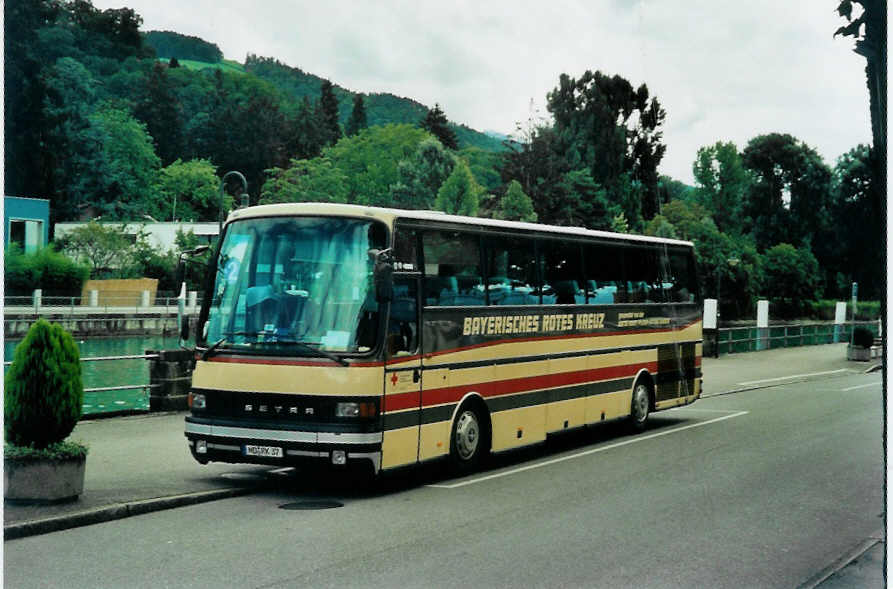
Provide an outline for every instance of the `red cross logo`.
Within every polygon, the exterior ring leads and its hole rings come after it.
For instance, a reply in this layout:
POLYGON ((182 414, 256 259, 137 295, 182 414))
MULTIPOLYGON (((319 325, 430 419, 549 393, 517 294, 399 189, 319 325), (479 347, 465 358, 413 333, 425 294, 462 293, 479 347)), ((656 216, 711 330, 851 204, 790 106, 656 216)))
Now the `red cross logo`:
POLYGON ((399 379, 396 373, 394 373, 391 378, 392 385, 395 386, 397 385, 399 379))

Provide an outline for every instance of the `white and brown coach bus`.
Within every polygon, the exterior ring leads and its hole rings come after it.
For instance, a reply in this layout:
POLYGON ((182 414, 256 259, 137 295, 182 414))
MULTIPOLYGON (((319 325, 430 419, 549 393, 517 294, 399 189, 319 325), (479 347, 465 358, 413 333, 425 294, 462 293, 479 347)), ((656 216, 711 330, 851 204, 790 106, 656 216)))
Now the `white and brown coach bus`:
POLYGON ((702 340, 701 316, 692 243, 564 227, 349 205, 304 203, 251 207, 230 214, 213 260, 197 330, 196 361, 184 434, 196 460, 290 465, 313 459, 339 465, 366 462, 377 472, 441 458, 450 459, 460 471, 475 466, 485 455, 537 443, 556 433, 621 418, 641 430, 651 412, 692 403, 700 396, 702 340))

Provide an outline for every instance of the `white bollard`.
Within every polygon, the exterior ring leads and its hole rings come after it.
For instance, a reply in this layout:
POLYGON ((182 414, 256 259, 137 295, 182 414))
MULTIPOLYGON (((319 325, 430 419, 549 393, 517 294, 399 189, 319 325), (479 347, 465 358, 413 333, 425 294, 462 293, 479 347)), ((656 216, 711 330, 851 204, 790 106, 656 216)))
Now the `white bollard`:
POLYGON ((40 307, 42 303, 42 289, 34 289, 32 296, 32 300, 35 311, 39 311, 40 307))
POLYGON ((835 314, 833 340, 835 344, 843 340, 843 335, 845 332, 844 324, 846 323, 847 307, 847 302, 837 302, 835 308, 835 314))
POLYGON ((757 350, 764 350, 769 348, 769 300, 759 300, 757 306, 757 326, 758 330, 757 347, 756 345, 757 350))
POLYGON ((718 303, 717 299, 704 299, 703 325, 704 339, 705 344, 712 339, 713 349, 712 347, 713 357, 718 358, 719 354, 718 310, 718 303))
POLYGON ((141 294, 141 299, 140 306, 145 308, 150 306, 150 296, 151 294, 149 290, 143 290, 141 294))
POLYGON ((197 304, 197 291, 193 290, 188 292, 188 306, 193 313, 195 311, 197 304))
POLYGON ((89 307, 99 307, 99 290, 89 290, 89 307))

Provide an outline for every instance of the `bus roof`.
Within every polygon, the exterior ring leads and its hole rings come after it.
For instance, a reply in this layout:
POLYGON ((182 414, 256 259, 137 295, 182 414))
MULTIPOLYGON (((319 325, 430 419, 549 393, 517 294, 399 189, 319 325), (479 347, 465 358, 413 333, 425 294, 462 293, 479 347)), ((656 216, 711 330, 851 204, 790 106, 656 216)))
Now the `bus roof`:
POLYGON ((464 216, 446 214, 438 211, 408 210, 336 203, 308 203, 304 202, 262 205, 236 210, 229 214, 226 224, 241 219, 276 216, 339 216, 377 219, 391 226, 396 219, 402 219, 519 230, 619 240, 634 241, 693 247, 692 242, 680 240, 586 229, 581 227, 572 227, 464 216))

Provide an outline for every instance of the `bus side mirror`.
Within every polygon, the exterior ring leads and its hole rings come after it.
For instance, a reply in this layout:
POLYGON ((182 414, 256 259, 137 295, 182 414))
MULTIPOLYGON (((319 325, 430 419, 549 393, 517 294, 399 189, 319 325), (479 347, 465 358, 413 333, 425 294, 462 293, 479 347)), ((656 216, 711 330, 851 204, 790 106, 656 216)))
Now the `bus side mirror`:
POLYGON ((373 277, 376 301, 379 303, 385 303, 390 302, 393 298, 393 267, 390 256, 390 249, 380 250, 374 249, 370 249, 368 253, 374 261, 373 277))

